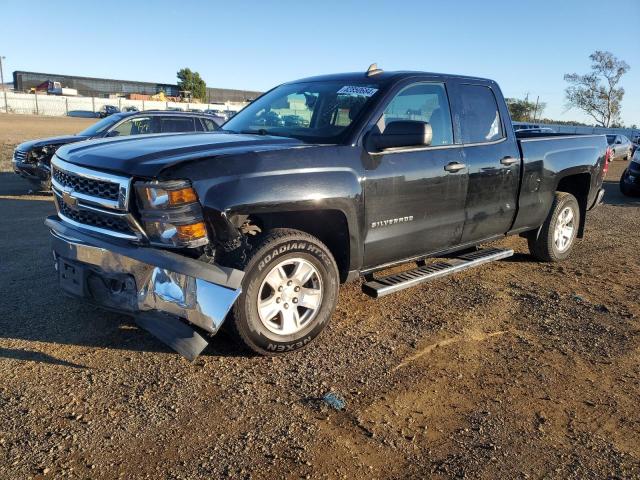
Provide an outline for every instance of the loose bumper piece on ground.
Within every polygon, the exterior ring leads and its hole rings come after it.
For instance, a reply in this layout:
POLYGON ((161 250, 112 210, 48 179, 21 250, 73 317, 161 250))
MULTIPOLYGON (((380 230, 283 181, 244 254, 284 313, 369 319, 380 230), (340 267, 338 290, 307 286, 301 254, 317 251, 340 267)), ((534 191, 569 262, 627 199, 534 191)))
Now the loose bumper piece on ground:
POLYGON ((138 324, 183 355, 192 360, 207 346, 206 340, 198 332, 199 328, 212 335, 218 331, 230 309, 240 294, 243 272, 206 263, 163 250, 132 246, 126 243, 117 243, 92 236, 63 224, 56 216, 47 218, 45 223, 50 228, 55 266, 58 271, 60 283, 64 291, 74 296, 83 298, 109 309, 125 312, 134 316, 138 324))

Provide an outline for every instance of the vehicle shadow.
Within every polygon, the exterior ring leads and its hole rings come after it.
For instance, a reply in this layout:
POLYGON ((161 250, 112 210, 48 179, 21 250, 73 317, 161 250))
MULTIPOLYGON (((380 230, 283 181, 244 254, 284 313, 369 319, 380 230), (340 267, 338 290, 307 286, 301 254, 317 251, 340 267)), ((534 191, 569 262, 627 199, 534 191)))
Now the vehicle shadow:
POLYGON ((631 197, 623 195, 621 191, 620 192, 619 180, 606 180, 602 183, 605 190, 605 195, 603 201, 604 204, 618 206, 627 206, 636 207, 640 206, 640 197, 631 197))
POLYGON ((0 347, 0 358, 23 361, 30 361, 38 363, 43 363, 63 366, 80 369, 84 369, 89 367, 56 358, 50 355, 40 352, 28 350, 5 348, 0 347))
POLYGON ((49 191, 41 190, 38 185, 27 180, 12 172, 0 172, 0 196, 22 196, 41 195, 43 200, 51 198, 51 192, 49 191))

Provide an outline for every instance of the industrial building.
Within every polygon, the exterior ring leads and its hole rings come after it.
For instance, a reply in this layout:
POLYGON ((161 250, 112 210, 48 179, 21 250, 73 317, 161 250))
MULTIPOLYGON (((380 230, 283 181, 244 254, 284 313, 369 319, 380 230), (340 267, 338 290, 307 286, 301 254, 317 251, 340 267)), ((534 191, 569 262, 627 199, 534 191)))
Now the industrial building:
MULTIPOLYGON (((174 84, 157 83, 85 77, 67 75, 20 71, 13 71, 13 84, 15 92, 26 92, 42 83, 50 80, 59 82, 65 87, 76 89, 79 95, 91 97, 98 97, 107 98, 111 96, 126 96, 132 94, 154 95, 163 91, 167 96, 176 97, 180 95, 178 86, 174 84)), ((255 99, 262 92, 207 87, 207 98, 202 100, 208 103, 240 103, 255 99)))

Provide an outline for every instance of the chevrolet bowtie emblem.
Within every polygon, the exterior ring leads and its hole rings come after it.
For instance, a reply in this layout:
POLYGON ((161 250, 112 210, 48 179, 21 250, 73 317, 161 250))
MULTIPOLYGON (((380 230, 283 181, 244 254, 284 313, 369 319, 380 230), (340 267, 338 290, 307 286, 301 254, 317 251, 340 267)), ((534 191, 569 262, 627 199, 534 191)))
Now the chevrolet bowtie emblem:
POLYGON ((74 196, 73 195, 73 190, 71 189, 65 188, 63 192, 62 193, 62 199, 65 204, 71 209, 73 210, 77 210, 78 206, 78 199, 74 196))

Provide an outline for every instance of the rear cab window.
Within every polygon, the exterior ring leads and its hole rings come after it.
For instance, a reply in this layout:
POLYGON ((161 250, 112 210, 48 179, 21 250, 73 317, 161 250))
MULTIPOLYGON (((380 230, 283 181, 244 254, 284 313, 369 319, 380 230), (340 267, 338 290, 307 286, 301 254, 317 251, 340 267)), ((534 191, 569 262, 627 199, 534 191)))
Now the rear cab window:
POLYGON ((465 84, 459 84, 457 91, 457 97, 458 111, 456 117, 457 127, 459 128, 460 140, 462 144, 477 144, 497 142, 506 136, 496 98, 491 88, 485 85, 465 84))

